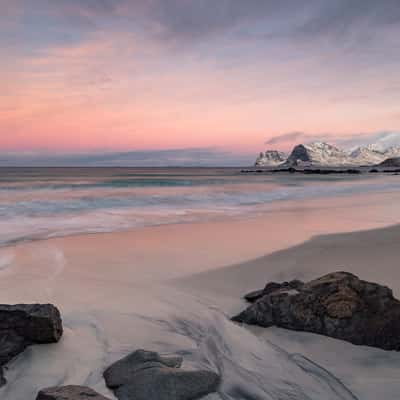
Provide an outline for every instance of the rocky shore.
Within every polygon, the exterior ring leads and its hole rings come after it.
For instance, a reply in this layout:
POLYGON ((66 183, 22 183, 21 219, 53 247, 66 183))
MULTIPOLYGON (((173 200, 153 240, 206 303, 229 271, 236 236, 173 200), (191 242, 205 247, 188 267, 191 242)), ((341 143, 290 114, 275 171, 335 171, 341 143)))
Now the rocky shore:
POLYGON ((388 173, 396 174, 400 173, 400 169, 398 168, 387 169, 377 168, 368 169, 364 168, 302 168, 287 167, 283 168, 276 168, 254 169, 243 169, 239 172, 242 174, 263 174, 286 173, 294 174, 313 175, 324 175, 343 174, 356 175, 364 173, 375 173, 390 174, 388 173))
MULTIPOLYGON (((118 361, 105 370, 104 377, 106 384, 115 394, 119 400, 195 400, 217 391, 220 383, 219 375, 211 371, 202 370, 198 371, 181 369, 183 358, 172 356, 165 357, 155 352, 143 350, 138 350, 118 361)), ((81 386, 66 386, 43 389, 38 394, 36 400, 110 400, 89 388, 81 386)))
POLYGON ((61 318, 59 310, 51 304, 20 304, 18 305, 0 305, 0 387, 6 383, 3 373, 3 367, 15 357, 24 351, 29 345, 39 344, 54 343, 59 341, 62 335, 63 331, 61 318))
MULTIPOLYGON (((183 358, 174 356, 164 357, 157 353, 144 350, 138 350, 110 366, 104 373, 104 377, 106 384, 115 394, 119 400, 191 400, 198 399, 211 393, 217 391, 220 381, 219 375, 211 371, 203 370, 197 371, 181 369, 183 358)), ((0 305, 0 376, 2 386, 6 383, 3 373, 3 366, 24 351, 28 346, 36 344, 54 343, 59 341, 63 333, 62 321, 59 310, 51 304, 21 304, 17 305, 0 305)), ((66 386, 43 389, 38 393, 36 400, 110 400, 97 393, 90 388, 81 386, 66 386)))
MULTIPOLYGON (((357 345, 364 345, 389 350, 400 351, 400 301, 393 296, 392 290, 385 286, 362 280, 350 273, 341 271, 328 274, 317 279, 307 282, 296 280, 284 282, 268 282, 263 289, 248 293, 244 298, 251 304, 247 309, 232 318, 233 321, 265 327, 276 326, 292 330, 315 333, 350 342, 357 345)), ((183 357, 175 355, 164 356, 156 352, 139 349, 114 363, 104 370, 103 375, 106 386, 112 391, 119 400, 192 400, 201 399, 213 393, 218 393, 222 377, 216 372, 205 369, 196 370, 185 368, 183 357)), ((28 346, 35 344, 54 343, 60 340, 63 332, 61 317, 57 308, 50 304, 22 304, 20 305, 0 305, 0 353, 2 366, 18 355, 28 346)), ((111 400, 90 387, 71 385, 40 389, 35 400, 111 400)))
POLYGON ((393 297, 392 290, 385 286, 361 280, 356 276, 347 272, 335 272, 309 282, 294 281, 281 283, 269 283, 260 291, 250 293, 244 297, 252 303, 247 309, 232 318, 236 322, 267 327, 275 326, 288 329, 316 333, 347 341, 357 345, 363 345, 377 347, 386 350, 400 350, 400 301, 393 297))
POLYGON ((180 357, 162 357, 158 353, 142 350, 138 350, 112 365, 104 372, 104 376, 107 386, 113 391, 119 400, 185 400, 198 399, 216 391, 220 382, 220 378, 215 372, 203 370, 197 371, 188 371, 181 369, 183 359, 180 357))

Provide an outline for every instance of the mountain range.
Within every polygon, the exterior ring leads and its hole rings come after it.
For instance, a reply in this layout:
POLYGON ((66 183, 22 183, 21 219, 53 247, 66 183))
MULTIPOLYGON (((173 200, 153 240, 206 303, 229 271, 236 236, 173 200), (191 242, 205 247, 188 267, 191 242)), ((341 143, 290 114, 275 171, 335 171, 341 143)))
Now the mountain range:
POLYGON ((391 147, 383 149, 376 145, 362 146, 348 151, 327 143, 321 142, 315 142, 308 144, 299 144, 294 147, 290 154, 286 154, 276 150, 268 150, 264 153, 260 153, 255 162, 255 166, 263 167, 283 165, 288 166, 330 166, 334 167, 349 166, 361 166, 376 165, 381 163, 388 159, 400 157, 400 147, 391 147))

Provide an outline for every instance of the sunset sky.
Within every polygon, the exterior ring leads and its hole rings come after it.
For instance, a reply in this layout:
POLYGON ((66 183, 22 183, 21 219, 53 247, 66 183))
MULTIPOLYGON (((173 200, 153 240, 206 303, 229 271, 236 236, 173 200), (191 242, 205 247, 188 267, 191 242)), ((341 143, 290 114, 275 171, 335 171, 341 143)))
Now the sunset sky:
POLYGON ((0 0, 0 158, 45 155, 67 154, 72 157, 113 152, 145 155, 185 153, 240 162, 268 147, 286 150, 295 143, 316 138, 340 144, 370 142, 378 138, 393 138, 400 129, 400 0, 280 0, 0 0))

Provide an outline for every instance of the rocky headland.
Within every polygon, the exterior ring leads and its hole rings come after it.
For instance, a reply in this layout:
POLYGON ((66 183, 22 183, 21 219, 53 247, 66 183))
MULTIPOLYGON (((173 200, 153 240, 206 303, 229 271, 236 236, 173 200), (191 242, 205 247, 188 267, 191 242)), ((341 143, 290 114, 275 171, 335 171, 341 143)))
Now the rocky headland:
MULTIPOLYGON (((274 167, 287 168, 291 167, 336 168, 346 168, 368 166, 377 166, 383 163, 387 160, 394 160, 400 157, 400 147, 393 147, 383 148, 379 145, 373 144, 368 145, 349 150, 343 149, 328 143, 316 142, 296 145, 288 155, 278 150, 268 150, 259 154, 254 165, 256 167, 274 167)), ((382 166, 388 166, 393 163, 388 161, 387 165, 383 164, 382 166)), ((400 165, 390 165, 393 166, 400 166, 400 165)))

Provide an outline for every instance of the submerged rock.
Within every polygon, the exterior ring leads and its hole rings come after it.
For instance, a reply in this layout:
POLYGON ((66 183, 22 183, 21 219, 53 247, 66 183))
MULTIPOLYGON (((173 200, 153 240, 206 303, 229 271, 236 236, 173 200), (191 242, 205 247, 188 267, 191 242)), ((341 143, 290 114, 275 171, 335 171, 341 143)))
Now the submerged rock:
POLYGON ((0 305, 0 386, 5 383, 2 367, 16 356, 25 350, 29 346, 35 344, 53 343, 58 341, 62 335, 63 331, 61 318, 58 309, 50 304, 21 304, 17 305, 0 305))
POLYGON ((65 386, 63 387, 57 387, 44 389, 39 392, 35 400, 111 400, 103 396, 91 389, 86 387, 78 386, 65 386))
POLYGON ((220 380, 219 376, 213 372, 209 371, 189 371, 181 370, 182 358, 178 357, 163 357, 156 353, 143 350, 139 350, 114 363, 104 372, 104 376, 107 386, 112 389, 119 400, 195 400, 214 392, 217 390, 220 380))
MULTIPOLYGON (((400 350, 400 301, 394 298, 392 291, 387 287, 374 283, 361 280, 355 275, 345 272, 335 272, 301 285, 294 289, 287 286, 272 288, 241 313, 231 319, 235 321, 265 327, 276 326, 289 329, 316 333, 348 341, 357 345, 366 345, 381 348, 387 350, 400 350)), ((255 298, 253 293, 249 299, 255 298)))

